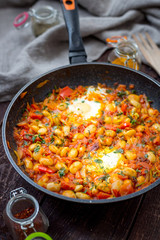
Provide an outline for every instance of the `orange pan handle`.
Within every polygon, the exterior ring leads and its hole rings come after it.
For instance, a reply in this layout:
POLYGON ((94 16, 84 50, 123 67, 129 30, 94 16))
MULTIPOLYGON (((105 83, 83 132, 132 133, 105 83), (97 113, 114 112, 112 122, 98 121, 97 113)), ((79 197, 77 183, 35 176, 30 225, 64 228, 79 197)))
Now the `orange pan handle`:
POLYGON ((87 55, 86 54, 81 36, 80 32, 79 19, 77 1, 75 0, 60 0, 61 2, 61 3, 63 14, 68 32, 69 40, 69 60, 71 64, 76 63, 86 62, 87 55))

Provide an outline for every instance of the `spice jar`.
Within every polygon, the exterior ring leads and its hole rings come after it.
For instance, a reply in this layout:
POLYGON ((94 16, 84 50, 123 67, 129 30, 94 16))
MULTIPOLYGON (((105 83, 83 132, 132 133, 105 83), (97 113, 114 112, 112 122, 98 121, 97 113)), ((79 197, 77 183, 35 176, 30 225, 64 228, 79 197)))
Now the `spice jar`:
POLYGON ((37 37, 43 33, 48 29, 58 24, 59 22, 59 20, 58 11, 50 6, 44 6, 36 9, 31 9, 27 12, 24 12, 18 15, 15 19, 13 23, 13 24, 17 29, 21 29, 27 27, 31 24, 32 30, 35 36, 36 37, 37 37))
POLYGON ((107 41, 113 48, 113 49, 108 56, 108 61, 114 64, 122 65, 128 67, 138 70, 140 69, 140 67, 141 61, 137 44, 133 41, 129 40, 124 36, 125 37, 116 37, 108 38, 107 41))
POLYGON ((5 209, 3 214, 4 220, 14 240, 23 240, 30 234, 36 232, 46 232, 48 228, 49 224, 48 219, 41 209, 40 208, 38 202, 34 197, 29 194, 27 194, 26 190, 23 188, 19 188, 12 191, 11 191, 10 195, 10 199, 5 209))

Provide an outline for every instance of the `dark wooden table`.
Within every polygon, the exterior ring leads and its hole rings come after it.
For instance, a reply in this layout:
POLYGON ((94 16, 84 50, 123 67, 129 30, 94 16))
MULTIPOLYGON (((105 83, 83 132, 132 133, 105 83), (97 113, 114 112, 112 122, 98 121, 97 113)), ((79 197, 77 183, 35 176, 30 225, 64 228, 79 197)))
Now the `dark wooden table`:
MULTIPOLYGON (((29 194, 33 195, 38 201, 43 210, 49 218, 50 226, 47 233, 55 240, 160 240, 160 185, 147 193, 133 199, 117 203, 102 205, 83 205, 53 198, 43 193, 36 189, 24 180, 14 169, 11 165, 5 154, 3 147, 1 142, 0 149, 0 240, 11 240, 12 238, 9 234, 2 217, 2 212, 6 205, 9 199, 9 194, 11 190, 22 186, 27 190, 29 194)), ((140 70, 160 81, 156 73, 150 68, 145 65, 144 64, 140 70)), ((0 131, 1 136, 2 121, 4 113, 9 103, 10 102, 0 103, 0 120, 1 122, 0 131)), ((105 53, 98 61, 106 61, 107 53, 105 53)))

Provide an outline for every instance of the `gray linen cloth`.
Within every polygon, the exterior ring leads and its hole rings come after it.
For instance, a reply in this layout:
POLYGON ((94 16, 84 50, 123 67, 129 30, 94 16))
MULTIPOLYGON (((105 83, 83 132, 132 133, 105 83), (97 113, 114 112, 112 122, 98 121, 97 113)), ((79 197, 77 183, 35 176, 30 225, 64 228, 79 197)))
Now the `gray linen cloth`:
MULTIPOLYGON (((0 8, 0 102, 4 101, 11 100, 18 90, 28 82, 43 73, 69 63, 68 56, 68 34, 64 22, 59 1, 50 1, 37 1, 32 7, 36 7, 44 5, 51 5, 59 11, 60 19, 60 24, 49 29, 39 37, 35 38, 30 27, 18 31, 13 27, 12 23, 17 14, 18 14, 29 9, 27 8, 19 8, 8 6, 7 5, 0 8)), ((160 45, 160 0, 118 0, 79 0, 80 29, 84 44, 88 57, 88 61, 96 60, 108 48, 105 41, 107 37, 119 35, 125 35, 129 37, 134 33, 141 32, 148 32, 156 43, 160 45)))

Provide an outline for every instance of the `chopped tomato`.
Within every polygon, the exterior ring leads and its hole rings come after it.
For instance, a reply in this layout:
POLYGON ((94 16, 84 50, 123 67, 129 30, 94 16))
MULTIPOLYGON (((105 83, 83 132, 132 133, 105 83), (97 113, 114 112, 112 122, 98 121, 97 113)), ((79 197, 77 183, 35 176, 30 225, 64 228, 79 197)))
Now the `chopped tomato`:
POLYGON ((38 168, 41 172, 48 173, 55 173, 56 172, 56 168, 55 170, 53 169, 51 169, 47 167, 40 165, 39 164, 38 168))
POLYGON ((37 110, 38 108, 39 110, 39 106, 37 104, 33 103, 32 102, 31 107, 37 110))
POLYGON ((97 195, 97 198, 100 199, 106 199, 110 197, 111 195, 107 193, 101 192, 100 191, 97 195))
POLYGON ((150 165, 148 163, 144 162, 139 162, 138 164, 139 166, 144 168, 148 170, 150 169, 150 165))
POLYGON ((43 114, 42 113, 34 112, 32 113, 30 113, 30 117, 33 119, 37 119, 41 120, 43 116, 43 114))
POLYGON ((32 155, 31 151, 26 148, 23 148, 23 153, 27 156, 32 157, 32 155))
POLYGON ((125 113, 127 109, 127 104, 125 103, 121 106, 121 110, 125 113))
POLYGON ((132 185, 130 184, 132 183, 127 183, 129 182, 122 184, 122 186, 120 188, 120 195, 122 196, 130 194, 134 192, 134 189, 132 185))
POLYGON ((75 188, 75 184, 74 184, 71 182, 67 182, 63 180, 61 180, 61 188, 65 190, 74 190, 75 188))
POLYGON ((60 91, 59 95, 63 98, 69 97, 72 93, 74 91, 69 87, 67 86, 62 89, 60 91))
POLYGON ((17 124, 18 127, 21 127, 27 130, 29 129, 28 123, 24 121, 17 124))
POLYGON ((105 124, 105 128, 108 130, 110 130, 117 131, 115 130, 119 127, 114 125, 109 124, 105 124))
POLYGON ((74 174, 70 173, 69 172, 67 176, 72 182, 74 179, 74 174))
POLYGON ((124 129, 131 126, 131 123, 129 122, 125 122, 121 124, 119 128, 122 129, 124 129))
POLYGON ((119 191, 117 189, 113 189, 113 194, 114 192, 115 197, 119 197, 120 195, 119 191))
POLYGON ((118 174, 118 176, 121 180, 125 180, 128 179, 128 176, 124 175, 124 176, 120 174, 118 174))
POLYGON ((81 175, 80 171, 77 171, 75 175, 76 180, 77 179, 81 179, 81 175))

